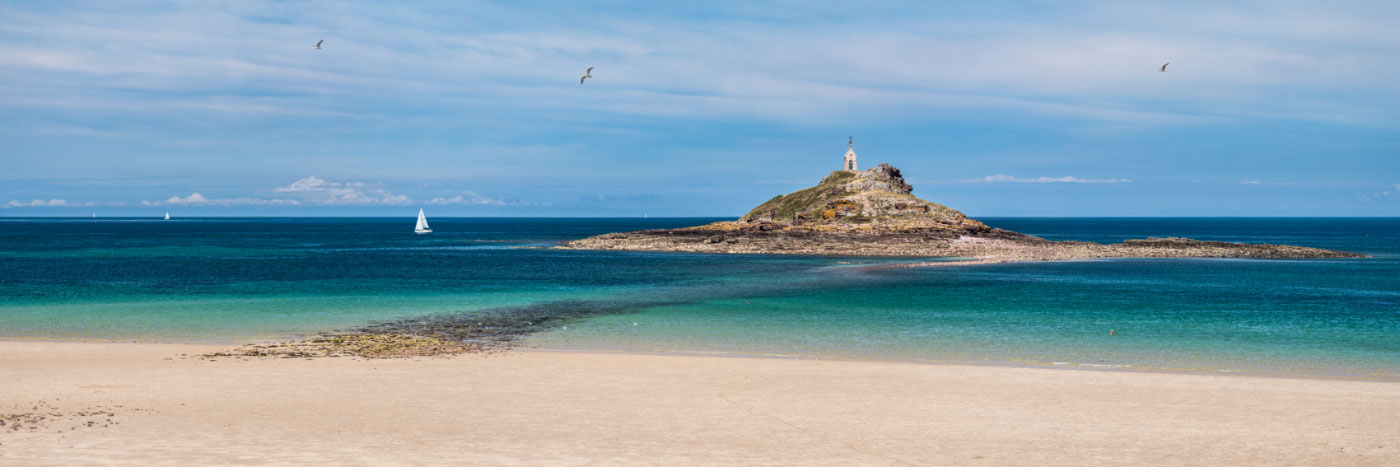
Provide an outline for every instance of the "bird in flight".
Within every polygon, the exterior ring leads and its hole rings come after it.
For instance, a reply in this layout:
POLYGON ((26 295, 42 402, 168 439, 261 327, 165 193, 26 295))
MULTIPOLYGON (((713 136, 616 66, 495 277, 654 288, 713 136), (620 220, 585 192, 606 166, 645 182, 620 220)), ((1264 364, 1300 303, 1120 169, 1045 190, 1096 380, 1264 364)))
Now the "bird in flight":
POLYGON ((588 67, 584 75, 580 78, 580 85, 582 85, 587 78, 591 78, 591 70, 595 67, 588 67))
POLYGON ((1165 63, 1160 67, 1158 71, 1161 72, 1165 72, 1167 67, 1168 66, 1170 62, 1166 62, 1168 63, 1165 63))
POLYGON ((324 41, 323 39, 321 40, 319 40, 314 47, 316 49, 321 49, 321 45, 324 41))

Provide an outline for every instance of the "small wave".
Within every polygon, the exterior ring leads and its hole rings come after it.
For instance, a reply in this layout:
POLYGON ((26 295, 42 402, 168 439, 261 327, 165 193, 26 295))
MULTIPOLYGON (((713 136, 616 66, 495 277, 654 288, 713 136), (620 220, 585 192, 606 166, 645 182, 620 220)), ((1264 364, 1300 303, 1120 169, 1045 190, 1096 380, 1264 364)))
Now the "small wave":
POLYGON ((683 354, 704 355, 729 355, 732 353, 727 351, 714 351, 692 350, 679 350, 675 353, 683 354))
POLYGON ((812 356, 792 354, 774 353, 758 353, 757 355, 764 357, 773 358, 796 359, 808 359, 813 358, 812 356))
MULTIPOLYGON (((1048 363, 1049 365, 1056 366, 1073 366, 1089 368, 1131 368, 1133 365, 1119 364, 1106 364, 1084 363, 1065 361, 1053 361, 1048 363)), ((1036 363, 1027 361, 1028 364, 1034 364, 1036 363)))

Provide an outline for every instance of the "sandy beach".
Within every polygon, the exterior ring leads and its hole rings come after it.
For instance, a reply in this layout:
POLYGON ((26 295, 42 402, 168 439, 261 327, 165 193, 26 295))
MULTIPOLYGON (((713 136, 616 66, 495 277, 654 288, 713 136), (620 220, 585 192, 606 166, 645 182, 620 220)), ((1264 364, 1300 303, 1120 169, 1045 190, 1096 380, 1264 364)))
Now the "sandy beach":
POLYGON ((197 464, 504 465, 980 465, 1025 464, 1292 465, 1396 465, 1400 460, 1400 386, 1375 382, 868 362, 530 351, 438 358, 371 360, 345 358, 200 360, 194 356, 217 348, 175 344, 0 341, 0 413, 11 422, 0 431, 0 465, 193 465, 197 464), (27 413, 30 421, 16 431, 13 421, 27 413))

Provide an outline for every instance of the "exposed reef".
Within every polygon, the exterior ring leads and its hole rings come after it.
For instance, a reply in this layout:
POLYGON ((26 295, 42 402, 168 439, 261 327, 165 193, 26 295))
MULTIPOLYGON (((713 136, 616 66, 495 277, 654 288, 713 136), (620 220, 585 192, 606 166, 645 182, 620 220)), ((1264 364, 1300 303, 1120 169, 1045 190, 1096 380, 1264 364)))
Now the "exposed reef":
POLYGON ((435 357, 449 357, 462 354, 495 354, 507 351, 520 345, 522 338, 530 334, 565 327, 576 319, 621 312, 640 306, 674 303, 670 301, 594 301, 562 300, 524 306, 439 314, 394 320, 341 331, 331 331, 295 340, 250 344, 196 356, 204 360, 264 358, 334 358, 343 357, 371 359, 435 357))
POLYGON ((487 352, 490 348, 482 345, 448 340, 437 337, 392 332, 374 333, 357 331, 343 334, 330 334, 304 340, 246 345, 233 349, 203 355, 199 358, 210 360, 222 357, 292 358, 359 357, 369 359, 448 356, 471 352, 476 353, 487 352))
POLYGON ((776 197, 756 207, 739 219, 686 228, 606 234, 562 243, 556 248, 720 253, 935 257, 958 257, 990 262, 1064 260, 1090 258, 1342 258, 1363 256, 1353 253, 1297 246, 1200 241, 1178 237, 1135 239, 1116 244, 1069 241, 1053 241, 1006 230, 992 228, 949 207, 916 198, 899 170, 885 163, 860 172, 836 171, 826 177, 816 186, 776 197))

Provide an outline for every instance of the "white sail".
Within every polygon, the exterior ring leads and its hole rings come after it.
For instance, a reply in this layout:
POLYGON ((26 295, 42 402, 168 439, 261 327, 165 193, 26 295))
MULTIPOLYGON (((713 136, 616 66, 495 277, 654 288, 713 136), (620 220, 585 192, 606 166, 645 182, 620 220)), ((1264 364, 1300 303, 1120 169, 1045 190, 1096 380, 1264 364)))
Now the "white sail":
POLYGON ((164 220, 170 220, 170 216, 168 212, 166 212, 164 218, 164 220))
POLYGON ((427 222, 423 210, 420 208, 415 229, 415 233, 428 233, 432 232, 432 231, 427 222))

